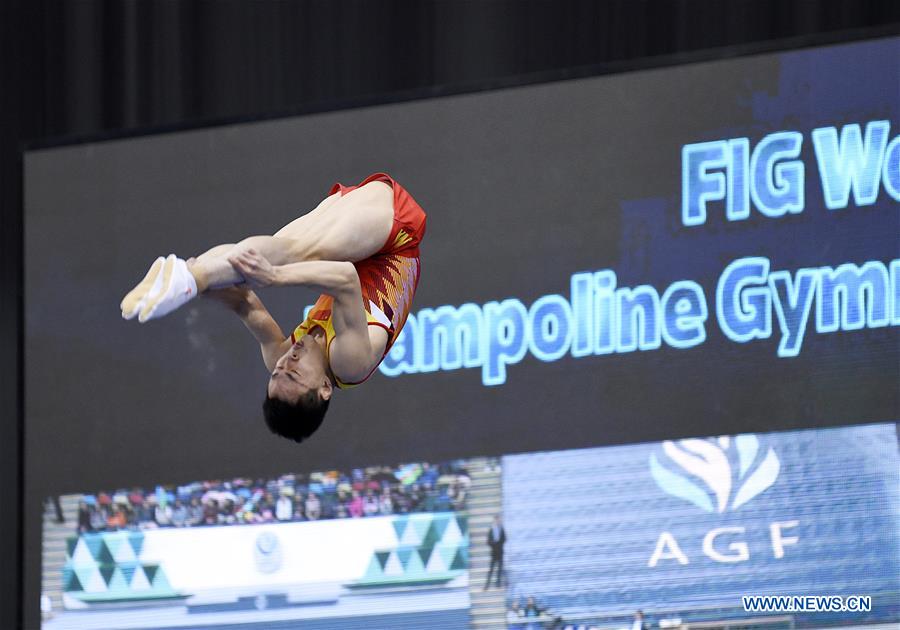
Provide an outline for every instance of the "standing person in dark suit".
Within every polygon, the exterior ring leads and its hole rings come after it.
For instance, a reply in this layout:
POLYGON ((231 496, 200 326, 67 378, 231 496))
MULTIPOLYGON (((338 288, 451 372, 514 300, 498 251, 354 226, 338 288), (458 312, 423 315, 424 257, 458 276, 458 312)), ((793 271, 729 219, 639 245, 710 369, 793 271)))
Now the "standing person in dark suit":
POLYGON ((500 516, 496 515, 493 520, 493 523, 488 532, 487 541, 491 554, 489 571, 485 585, 484 590, 488 589, 495 566, 497 567, 496 580, 495 585, 500 588, 501 582, 501 576, 503 568, 503 552, 506 539, 506 535, 501 523, 500 516))

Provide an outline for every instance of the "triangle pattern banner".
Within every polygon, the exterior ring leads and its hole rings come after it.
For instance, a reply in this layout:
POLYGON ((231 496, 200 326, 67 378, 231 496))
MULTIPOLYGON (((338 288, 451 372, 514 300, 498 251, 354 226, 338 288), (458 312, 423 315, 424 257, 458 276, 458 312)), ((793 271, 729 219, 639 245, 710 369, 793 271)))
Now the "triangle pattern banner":
POLYGON ((91 554, 92 558, 97 559, 99 558, 102 545, 102 535, 98 534, 86 534, 81 538, 81 542, 84 542, 91 554))
POLYGON ((452 545, 460 545, 463 541, 463 537, 455 519, 450 519, 445 528, 441 540, 441 544, 452 545))
POLYGON ((127 585, 130 585, 134 577, 134 574, 138 566, 136 562, 129 562, 123 563, 119 566, 127 585))
POLYGON ((368 567, 363 577, 363 580, 368 581, 374 581, 383 577, 383 569, 382 565, 377 556, 380 554, 376 553, 370 560, 368 567))
MULTIPOLYGON (((171 587, 163 567, 157 562, 141 563, 139 559, 144 546, 144 536, 142 532, 128 531, 83 534, 66 540, 67 561, 61 571, 63 590, 89 606, 95 603, 96 596, 101 595, 104 602, 141 600, 149 596, 166 597, 178 595, 171 587)), ((382 572, 377 558, 372 558, 378 572, 382 572)), ((383 559, 386 563, 388 552, 383 559)))
POLYGON ((130 586, 133 591, 145 591, 151 589, 151 585, 142 567, 136 567, 130 586))
POLYGON ((171 588, 167 578, 164 571, 161 568, 157 570, 151 585, 153 589, 158 590, 170 590, 171 588))
POLYGON ((132 548, 136 558, 140 558, 143 549, 144 537, 143 533, 137 532, 132 532, 129 536, 128 540, 132 548))
POLYGON ((425 536, 423 537, 422 544, 424 546, 433 546, 439 542, 440 536, 436 528, 434 521, 429 524, 425 536))
POLYGON ((429 527, 434 519, 434 515, 425 513, 427 514, 416 514, 412 515, 410 525, 415 529, 417 536, 420 541, 424 540, 429 527))
POLYGON ((100 593, 105 592, 108 590, 106 582, 98 569, 96 568, 88 572, 88 580, 82 580, 84 587, 84 591, 87 593, 100 593))
POLYGON ((431 554, 431 556, 426 566, 427 571, 430 573, 441 573, 446 572, 449 568, 449 563, 439 549, 435 548, 431 554))
POLYGON ((435 533, 438 540, 441 540, 451 520, 455 521, 455 518, 445 514, 439 514, 434 517, 434 523, 435 533))
POLYGON ((105 584, 109 584, 116 567, 111 564, 105 564, 99 566, 100 572, 105 584))
POLYGON ((398 517, 393 520, 392 524, 398 541, 403 539, 404 534, 408 523, 408 517, 398 517))
MULTIPOLYGON (((409 548, 399 548, 396 552, 399 560, 404 569, 406 569, 408 565, 410 559, 414 554, 413 549, 409 548)), ((409 527, 407 531, 409 531, 409 527)))
POLYGON ((411 553, 408 561, 405 566, 406 570, 405 576, 410 579, 417 579, 425 576, 425 567, 418 553, 411 553))
POLYGON ((388 561, 385 566, 384 575, 392 577, 401 576, 403 573, 403 567, 396 553, 395 552, 390 554, 388 561))
POLYGON ((455 548, 442 546, 436 548, 436 554, 441 556, 442 560, 448 571, 451 566, 456 552, 455 548))
POLYGON ((72 558, 72 564, 76 566, 95 566, 96 562, 95 558, 83 537, 76 545, 72 558))
MULTIPOLYGON (((357 584, 376 584, 409 582, 415 584, 432 576, 442 580, 450 580, 468 569, 468 546, 467 523, 464 516, 449 513, 418 513, 410 515, 395 516, 392 520, 393 530, 397 537, 396 545, 375 551, 370 558, 365 574, 358 579, 357 584)), ((156 586, 156 582, 151 578, 151 582, 156 586)))
POLYGON ((114 591, 125 591, 129 590, 129 585, 124 574, 120 569, 116 568, 111 577, 108 583, 109 590, 114 591))
POLYGON ((412 522, 408 522, 403 534, 399 540, 399 545, 415 547, 421 544, 423 536, 419 532, 419 523, 414 521, 412 522))
POLYGON ((117 564, 120 564, 137 561, 137 557, 131 545, 127 539, 122 539, 114 549, 111 549, 114 560, 117 564))
POLYGON ((154 582, 159 566, 154 564, 144 564, 143 568, 149 582, 152 583, 154 582))
POLYGON ((71 569, 66 569, 64 573, 64 590, 67 592, 72 592, 83 591, 83 587, 76 572, 71 569))
POLYGON ((115 558, 117 551, 124 541, 124 536, 119 532, 111 532, 105 534, 103 538, 109 552, 112 558, 115 558))
POLYGON ((98 562, 103 565, 110 564, 114 563, 114 558, 104 537, 101 541, 99 548, 98 554, 95 556, 98 562))
POLYGON ((455 556, 452 563, 450 566, 450 570, 465 570, 467 567, 466 559, 461 549, 457 549, 455 556))

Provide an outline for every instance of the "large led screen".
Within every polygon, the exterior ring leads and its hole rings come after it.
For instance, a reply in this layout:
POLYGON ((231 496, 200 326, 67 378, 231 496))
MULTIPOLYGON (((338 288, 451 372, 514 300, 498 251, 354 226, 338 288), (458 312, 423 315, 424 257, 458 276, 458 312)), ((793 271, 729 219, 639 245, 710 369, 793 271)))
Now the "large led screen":
MULTIPOLYGON (((432 461, 880 422, 900 418, 900 154, 899 40, 894 38, 240 124, 36 150, 25 155, 26 558, 40 557, 42 500, 102 488, 152 487, 201 479, 275 477, 289 471, 348 469, 370 462, 432 461), (322 428, 301 446, 268 433, 260 411, 267 375, 256 344, 233 316, 207 298, 198 298, 164 318, 143 324, 121 319, 118 302, 158 255, 194 256, 215 245, 274 232, 325 199, 335 181, 354 186, 376 171, 391 174, 428 213, 428 232, 421 246, 421 277, 406 326, 370 383, 336 395, 322 428)), ((308 290, 279 288, 259 292, 283 330, 293 330, 317 296, 308 290)), ((27 610, 38 616, 42 570, 35 560, 26 567, 27 610)))

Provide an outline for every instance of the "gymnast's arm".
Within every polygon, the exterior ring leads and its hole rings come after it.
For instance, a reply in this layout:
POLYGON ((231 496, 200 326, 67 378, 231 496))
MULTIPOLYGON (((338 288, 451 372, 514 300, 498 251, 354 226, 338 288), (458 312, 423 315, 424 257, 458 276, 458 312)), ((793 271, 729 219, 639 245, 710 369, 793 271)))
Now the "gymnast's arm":
POLYGON ((285 336, 277 323, 268 311, 256 293, 249 289, 238 286, 208 291, 209 297, 222 303, 239 317, 245 326, 259 344, 263 360, 269 372, 273 371, 278 358, 286 352, 291 340, 285 336))
POLYGON ((353 264, 349 262, 327 261, 306 261, 273 267, 264 257, 251 250, 229 257, 229 262, 250 282, 258 286, 303 286, 333 297, 332 318, 335 333, 330 352, 330 367, 339 379, 350 382, 365 378, 382 357, 387 341, 387 333, 382 327, 368 326, 363 303, 359 277, 353 264))
POLYGON ((387 330, 379 326, 368 326, 359 278, 355 266, 349 262, 311 261, 294 263, 275 268, 277 281, 281 285, 302 285, 314 288, 333 297, 332 310, 332 323, 335 333, 329 353, 330 369, 342 382, 358 382, 364 380, 383 357, 388 338, 387 330))

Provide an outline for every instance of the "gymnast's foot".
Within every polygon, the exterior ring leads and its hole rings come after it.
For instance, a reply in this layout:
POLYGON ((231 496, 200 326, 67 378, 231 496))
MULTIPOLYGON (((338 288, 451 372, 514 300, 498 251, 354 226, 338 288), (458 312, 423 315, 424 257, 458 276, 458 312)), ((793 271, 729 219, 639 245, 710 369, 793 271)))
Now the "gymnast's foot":
POLYGON ((149 320, 161 317, 173 311, 198 295, 198 288, 194 276, 188 269, 186 261, 171 254, 166 258, 159 275, 161 279, 161 287, 157 294, 149 293, 140 310, 139 321, 143 323, 149 320))
POLYGON ((137 316, 149 298, 158 294, 162 287, 162 275, 161 271, 165 261, 165 257, 158 257, 151 266, 149 271, 139 284, 127 294, 120 304, 123 319, 130 320, 137 316))

